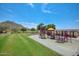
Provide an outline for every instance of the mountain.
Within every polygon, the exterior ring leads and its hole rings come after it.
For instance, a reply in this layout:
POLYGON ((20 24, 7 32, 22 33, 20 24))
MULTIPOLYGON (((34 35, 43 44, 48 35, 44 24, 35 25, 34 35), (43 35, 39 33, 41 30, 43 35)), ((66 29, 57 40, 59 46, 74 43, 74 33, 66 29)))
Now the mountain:
POLYGON ((7 30, 19 30, 23 28, 26 28, 20 24, 14 23, 16 22, 8 21, 3 21, 5 22, 0 22, 0 28, 5 28, 7 30))

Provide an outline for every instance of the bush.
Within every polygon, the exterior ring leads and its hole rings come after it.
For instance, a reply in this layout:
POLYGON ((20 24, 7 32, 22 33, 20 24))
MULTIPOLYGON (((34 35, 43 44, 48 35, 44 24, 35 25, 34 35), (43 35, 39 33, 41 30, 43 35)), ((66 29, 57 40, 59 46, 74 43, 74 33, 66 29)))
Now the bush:
POLYGON ((27 29, 26 28, 22 28, 21 31, 25 32, 27 29))
POLYGON ((31 31, 35 31, 35 28, 31 28, 31 31))

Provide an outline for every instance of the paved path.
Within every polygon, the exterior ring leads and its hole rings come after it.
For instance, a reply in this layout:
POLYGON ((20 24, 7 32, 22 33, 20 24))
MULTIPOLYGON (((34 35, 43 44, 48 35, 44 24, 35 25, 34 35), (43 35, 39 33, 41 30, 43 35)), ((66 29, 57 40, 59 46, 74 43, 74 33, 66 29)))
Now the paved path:
POLYGON ((74 40, 73 38, 72 43, 70 42, 61 43, 57 43, 56 40, 50 39, 40 39, 38 35, 34 35, 29 37, 31 37, 31 38, 45 46, 61 54, 61 55, 68 56, 76 55, 77 53, 77 51, 79 47, 79 40, 74 40))

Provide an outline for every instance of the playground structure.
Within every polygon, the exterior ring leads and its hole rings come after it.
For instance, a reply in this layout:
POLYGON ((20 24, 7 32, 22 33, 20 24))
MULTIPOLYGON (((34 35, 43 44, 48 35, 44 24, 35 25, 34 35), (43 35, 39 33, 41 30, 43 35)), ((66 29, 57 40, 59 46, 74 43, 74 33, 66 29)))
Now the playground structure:
POLYGON ((56 30, 52 28, 47 29, 47 30, 43 27, 41 27, 40 32, 40 38, 44 39, 49 38, 49 39, 53 39, 58 40, 56 41, 61 43, 62 41, 62 43, 67 42, 70 40, 71 44, 72 43, 72 39, 70 38, 75 38, 79 37, 79 31, 73 30, 56 30))
POLYGON ((48 38, 53 39, 55 39, 55 29, 51 28, 47 29, 47 34, 48 38))
POLYGON ((46 39, 45 34, 46 34, 46 30, 44 26, 43 25, 40 29, 39 34, 40 34, 40 38, 44 39, 45 37, 46 39))

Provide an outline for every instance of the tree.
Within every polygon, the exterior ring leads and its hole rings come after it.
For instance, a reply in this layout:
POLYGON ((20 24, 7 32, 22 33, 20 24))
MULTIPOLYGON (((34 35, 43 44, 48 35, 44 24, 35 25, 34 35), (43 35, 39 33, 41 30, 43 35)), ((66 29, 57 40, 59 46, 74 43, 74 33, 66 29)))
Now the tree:
POLYGON ((45 25, 42 23, 41 23, 37 26, 37 30, 40 30, 41 26, 45 25))
POLYGON ((35 31, 35 28, 31 28, 31 31, 35 31))
POLYGON ((26 28, 22 28, 21 31, 25 32, 26 30, 26 28))
POLYGON ((51 28, 56 29, 55 25, 53 24, 49 24, 45 26, 47 28, 45 29, 51 28))
POLYGON ((4 33, 2 32, 4 31, 8 28, 6 27, 0 26, 0 33, 4 33))

